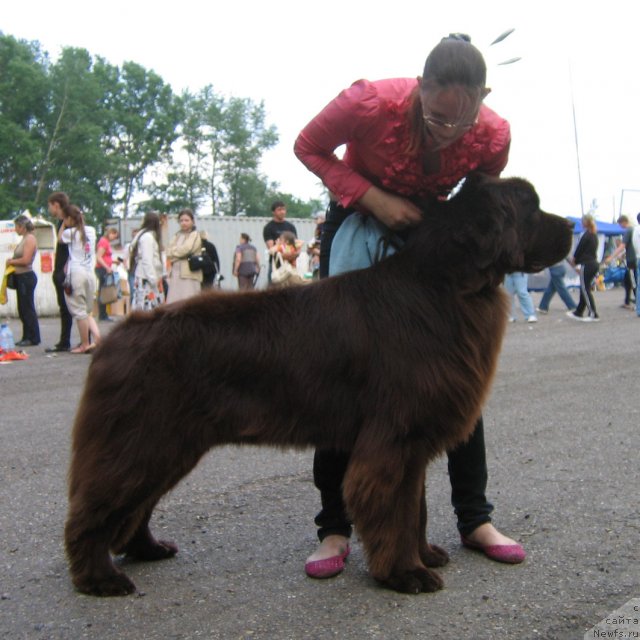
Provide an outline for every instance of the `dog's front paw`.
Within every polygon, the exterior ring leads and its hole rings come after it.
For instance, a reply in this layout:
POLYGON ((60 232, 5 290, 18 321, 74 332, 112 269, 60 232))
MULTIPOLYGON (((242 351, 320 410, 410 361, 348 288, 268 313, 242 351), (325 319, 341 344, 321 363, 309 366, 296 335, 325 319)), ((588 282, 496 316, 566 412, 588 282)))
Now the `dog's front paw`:
POLYGON ((118 572, 100 577, 84 578, 78 577, 73 580, 75 588, 79 591, 91 595, 104 597, 123 596, 131 594, 136 592, 136 586, 123 572, 118 572))
POLYGON ((435 572, 427 568, 417 567, 411 570, 395 573, 385 580, 381 581, 385 586, 401 593, 413 594, 417 594, 421 592, 433 592, 441 589, 444 585, 442 578, 435 572))
POLYGON ((426 543, 420 552, 420 556, 423 563, 428 567, 440 567, 446 565, 449 560, 449 555, 445 550, 438 546, 426 543))

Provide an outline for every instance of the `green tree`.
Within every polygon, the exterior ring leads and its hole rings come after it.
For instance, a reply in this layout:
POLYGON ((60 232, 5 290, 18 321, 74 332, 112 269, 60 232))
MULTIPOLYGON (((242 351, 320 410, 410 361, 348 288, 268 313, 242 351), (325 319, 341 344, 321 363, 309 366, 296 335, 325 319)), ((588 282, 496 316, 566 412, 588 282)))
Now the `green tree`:
POLYGON ((42 123, 48 112, 48 84, 47 73, 48 59, 37 42, 28 42, 0 33, 0 216, 12 217, 25 208, 33 208, 38 164, 41 158, 43 143, 42 123))
POLYGON ((182 105, 169 86, 156 74, 132 62, 125 62, 113 91, 108 100, 110 118, 104 141, 104 152, 110 160, 110 174, 106 179, 115 202, 120 204, 123 215, 127 216, 131 200, 137 190, 143 190, 145 175, 154 165, 171 160, 173 141, 178 137, 177 126, 182 118, 182 105))
POLYGON ((84 49, 65 48, 50 71, 50 112, 45 122, 46 142, 39 170, 36 198, 38 204, 44 206, 48 193, 53 190, 63 190, 69 193, 73 202, 79 205, 92 222, 98 222, 110 215, 112 203, 111 194, 105 188, 104 176, 109 172, 109 160, 102 151, 102 142, 107 121, 106 100, 117 69, 99 58, 94 62, 90 54, 84 49))
POLYGON ((278 136, 275 127, 266 125, 264 103, 254 104, 250 99, 231 98, 224 112, 224 129, 221 171, 226 190, 223 199, 225 213, 232 216, 256 205, 250 196, 255 195, 257 182, 265 182, 265 194, 269 188, 264 177, 260 175, 258 168, 263 153, 277 144, 278 136))

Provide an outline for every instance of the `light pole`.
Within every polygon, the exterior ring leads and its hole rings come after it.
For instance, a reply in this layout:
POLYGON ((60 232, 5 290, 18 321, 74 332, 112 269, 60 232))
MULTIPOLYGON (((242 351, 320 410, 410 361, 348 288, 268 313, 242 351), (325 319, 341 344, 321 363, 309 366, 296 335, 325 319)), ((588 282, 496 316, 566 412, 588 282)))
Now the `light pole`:
POLYGON ((573 87, 571 62, 569 59, 569 83, 571 99, 574 132, 574 136, 576 155, 579 187, 580 203, 581 215, 584 215, 583 188, 582 187, 581 172, 579 151, 578 134, 575 106, 573 87))

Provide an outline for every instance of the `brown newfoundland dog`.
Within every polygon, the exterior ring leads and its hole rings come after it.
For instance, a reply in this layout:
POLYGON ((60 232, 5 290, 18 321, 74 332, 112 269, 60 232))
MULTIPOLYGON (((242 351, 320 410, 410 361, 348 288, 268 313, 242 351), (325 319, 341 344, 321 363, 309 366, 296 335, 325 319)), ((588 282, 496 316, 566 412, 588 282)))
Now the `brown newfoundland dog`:
POLYGON ((566 257, 571 245, 571 225, 564 219, 541 211, 535 189, 524 180, 472 176, 451 201, 428 204, 424 220, 401 251, 370 268, 323 280, 310 286, 254 292, 206 294, 147 313, 134 313, 112 331, 95 352, 73 428, 68 517, 64 536, 73 583, 82 592, 104 596, 134 593, 134 583, 113 563, 112 553, 142 560, 160 560, 176 554, 175 544, 154 539, 148 525, 158 500, 195 467, 202 456, 213 446, 245 443, 287 447, 319 447, 351 451, 351 459, 344 483, 344 498, 367 555, 371 574, 382 584, 402 592, 434 591, 443 585, 440 576, 429 568, 446 563, 447 553, 426 541, 425 473, 427 462, 470 436, 490 388, 507 319, 507 299, 500 286, 506 272, 536 272, 566 257))

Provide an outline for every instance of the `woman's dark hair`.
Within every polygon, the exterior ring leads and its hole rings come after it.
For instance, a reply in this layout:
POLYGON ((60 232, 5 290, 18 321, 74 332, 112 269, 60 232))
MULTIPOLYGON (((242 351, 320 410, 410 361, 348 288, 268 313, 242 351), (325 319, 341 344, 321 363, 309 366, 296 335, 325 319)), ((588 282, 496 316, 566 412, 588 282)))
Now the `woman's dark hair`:
POLYGON ((251 240, 250 236, 246 233, 241 233, 241 238, 247 242, 247 243, 251 242, 251 240))
POLYGON ((144 216, 142 224, 137 235, 136 233, 137 240, 130 245, 130 264, 134 266, 137 259, 139 240, 142 234, 148 231, 154 234, 158 245, 159 252, 162 253, 162 245, 160 221, 160 215, 156 212, 146 212, 144 216))
POLYGON ((144 216, 143 221, 141 226, 141 230, 147 231, 151 231, 155 236, 160 252, 162 252, 162 245, 160 221, 160 215, 156 212, 147 212, 144 216))
POLYGON ((408 115, 410 132, 407 153, 416 153, 424 139, 424 126, 422 108, 419 94, 420 90, 458 85, 470 91, 482 91, 486 84, 486 64, 481 53, 475 46, 471 44, 470 37, 465 34, 454 33, 442 39, 430 53, 427 58, 420 83, 414 93, 408 115))
POLYGON ((64 216, 66 218, 70 218, 74 224, 70 225, 80 232, 80 236, 84 245, 87 241, 85 229, 84 218, 80 208, 73 204, 69 204, 63 208, 64 216))
POLYGON ((14 221, 14 225, 24 226, 27 232, 32 232, 35 228, 32 221, 28 216, 24 215, 19 215, 14 221))
POLYGON ((421 85, 424 89, 434 83, 441 87, 453 85, 459 85, 471 89, 484 89, 486 82, 486 64, 481 53, 471 42, 469 36, 462 34, 451 34, 447 37, 443 38, 440 42, 430 53, 425 63, 422 78, 421 85))

